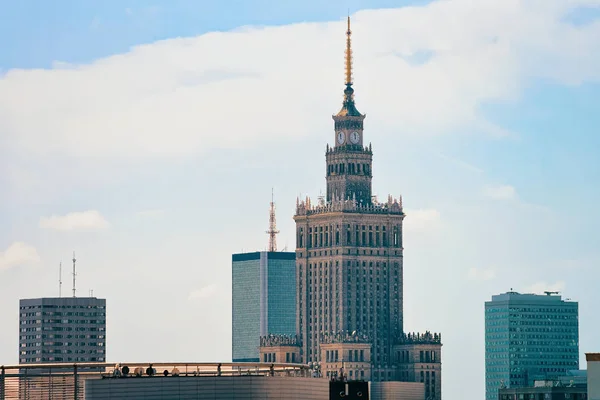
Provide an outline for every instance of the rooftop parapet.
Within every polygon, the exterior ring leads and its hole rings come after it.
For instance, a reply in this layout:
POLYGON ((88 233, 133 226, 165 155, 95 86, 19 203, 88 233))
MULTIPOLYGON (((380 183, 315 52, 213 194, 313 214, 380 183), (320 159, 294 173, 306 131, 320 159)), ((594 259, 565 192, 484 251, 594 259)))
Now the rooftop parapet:
POLYGON ((398 344, 441 344, 441 333, 434 333, 427 331, 424 333, 403 333, 397 340, 398 344))
POLYGON ((296 208, 296 216, 305 216, 319 214, 338 212, 351 213, 374 214, 387 214, 404 215, 402 201, 402 197, 394 198, 390 195, 386 203, 381 203, 374 199, 371 204, 365 205, 360 204, 354 199, 346 199, 348 200, 337 199, 327 202, 322 198, 319 199, 316 205, 313 205, 309 196, 302 202, 298 197, 296 208))
POLYGON ((300 341, 297 336, 283 335, 276 335, 273 334, 269 335, 260 337, 260 346, 263 347, 291 346, 300 346, 300 341))
POLYGON ((324 344, 343 343, 370 343, 368 336, 354 331, 355 332, 340 331, 342 332, 324 333, 320 333, 320 343, 324 344))
POLYGON ((363 146, 359 144, 348 144, 332 147, 331 148, 327 143, 326 148, 326 154, 337 153, 342 153, 347 154, 348 151, 361 152, 373 155, 371 143, 367 146, 363 146))

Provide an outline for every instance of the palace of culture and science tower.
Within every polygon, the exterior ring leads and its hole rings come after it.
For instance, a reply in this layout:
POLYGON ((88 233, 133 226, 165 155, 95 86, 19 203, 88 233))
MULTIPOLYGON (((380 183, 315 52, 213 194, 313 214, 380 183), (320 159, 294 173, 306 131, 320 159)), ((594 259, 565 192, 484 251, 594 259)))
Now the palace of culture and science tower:
POLYGON ((345 88, 342 108, 334 117, 334 147, 326 146, 326 197, 313 204, 309 198, 297 202, 294 219, 296 223, 296 336, 270 335, 260 339, 260 361, 281 361, 293 359, 313 365, 323 377, 335 378, 342 374, 349 380, 424 382, 426 399, 441 399, 441 335, 432 333, 408 334, 403 331, 403 213, 402 199, 387 198, 387 202, 379 203, 372 195, 372 147, 365 142, 364 129, 365 115, 360 113, 355 105, 352 78, 352 60, 350 19, 348 18, 345 67, 345 88))

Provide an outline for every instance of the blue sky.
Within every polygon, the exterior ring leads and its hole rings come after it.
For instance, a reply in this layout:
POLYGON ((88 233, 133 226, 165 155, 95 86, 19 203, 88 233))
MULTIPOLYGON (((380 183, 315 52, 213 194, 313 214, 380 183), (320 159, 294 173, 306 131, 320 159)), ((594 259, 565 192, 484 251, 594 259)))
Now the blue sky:
POLYGON ((57 294, 58 261, 69 259, 73 250, 78 251, 80 291, 108 298, 109 313, 108 359, 223 360, 230 358, 230 255, 235 251, 265 249, 271 187, 275 187, 280 246, 294 247, 293 212, 297 196, 318 196, 324 189, 324 149, 333 139, 331 115, 339 110, 343 85, 344 20, 348 7, 353 18, 354 78, 358 110, 367 114, 365 136, 374 149, 374 191, 381 197, 403 195, 407 216, 405 223, 405 329, 442 331, 444 338, 444 397, 459 398, 465 385, 477 384, 473 400, 483 395, 483 301, 512 287, 520 291, 559 290, 580 303, 581 352, 597 351, 595 307, 600 301, 595 284, 598 280, 600 175, 598 126, 600 122, 600 4, 597 0, 514 2, 452 0, 434 3, 383 1, 280 2, 275 8, 268 1, 46 2, 21 1, 4 4, 0 24, 0 172, 0 317, 7 328, 0 331, 0 362, 17 363, 17 299, 57 294), (174 344, 153 348, 127 340, 135 332, 145 332, 151 344, 175 336, 174 344), (126 304, 141 311, 133 318, 117 305, 126 304), (143 307, 149 297, 157 304, 150 310, 143 307))
POLYGON ((0 64, 3 68, 20 67, 48 67, 57 60, 75 63, 86 62, 102 57, 126 51, 132 46, 180 36, 191 36, 213 31, 229 30, 246 25, 278 25, 308 21, 317 22, 335 20, 349 11, 354 12, 360 9, 395 7, 406 4, 424 4, 426 1, 394 1, 390 0, 372 1, 330 1, 326 2, 311 0, 299 2, 285 1, 274 7, 271 1, 263 0, 245 1, 239 0, 209 1, 169 0, 159 1, 125 1, 115 0, 82 2, 58 0, 52 2, 24 1, 4 3, 0 35, 12 41, 0 56, 0 64))

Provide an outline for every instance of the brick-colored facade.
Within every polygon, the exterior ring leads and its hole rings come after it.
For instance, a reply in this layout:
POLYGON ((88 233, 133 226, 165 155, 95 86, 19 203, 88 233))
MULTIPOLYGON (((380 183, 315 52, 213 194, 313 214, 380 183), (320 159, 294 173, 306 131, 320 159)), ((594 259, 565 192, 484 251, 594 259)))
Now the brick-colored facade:
POLYGON ((376 204, 361 206, 350 200, 341 201, 310 208, 301 203, 295 216, 297 231, 297 325, 302 343, 302 356, 306 362, 320 362, 319 335, 323 332, 357 332, 368 336, 373 342, 372 361, 377 364, 391 365, 391 350, 396 338, 402 333, 402 243, 401 238, 403 213, 400 204, 396 201, 383 206, 376 204))
POLYGON ((343 376, 350 380, 371 380, 371 346, 366 337, 361 337, 357 335, 349 335, 338 334, 334 335, 322 335, 320 340, 321 362, 319 363, 321 376, 331 379, 340 378, 343 376))
POLYGON ((291 337, 283 335, 268 335, 260 338, 259 357, 259 362, 284 363, 301 363, 300 353, 300 349, 298 341, 296 337, 291 337))
POLYGON ((398 372, 397 379, 402 381, 417 382, 422 382, 425 386, 425 399, 441 399, 441 335, 425 332, 425 334, 407 334, 394 348, 395 360, 398 367, 398 372))

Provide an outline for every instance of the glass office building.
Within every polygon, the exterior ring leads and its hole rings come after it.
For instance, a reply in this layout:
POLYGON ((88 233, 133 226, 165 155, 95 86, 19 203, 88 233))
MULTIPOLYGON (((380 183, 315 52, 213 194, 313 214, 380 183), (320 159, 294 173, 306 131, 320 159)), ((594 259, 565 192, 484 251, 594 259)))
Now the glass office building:
POLYGON ((564 300, 555 292, 548 292, 544 295, 522 294, 513 291, 492 296, 492 300, 485 303, 485 354, 486 400, 497 400, 499 388, 515 388, 533 386, 533 380, 549 379, 559 376, 566 375, 567 371, 579 369, 578 302, 564 300))
POLYGON ((254 252, 232 255, 232 358, 234 362, 258 362, 260 338, 269 334, 294 336, 296 332, 296 277, 295 252, 254 252))

